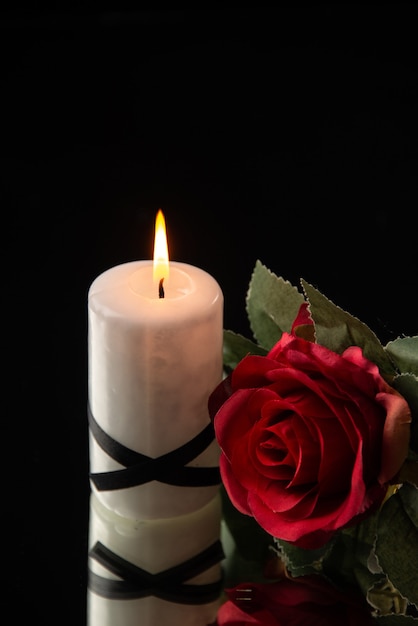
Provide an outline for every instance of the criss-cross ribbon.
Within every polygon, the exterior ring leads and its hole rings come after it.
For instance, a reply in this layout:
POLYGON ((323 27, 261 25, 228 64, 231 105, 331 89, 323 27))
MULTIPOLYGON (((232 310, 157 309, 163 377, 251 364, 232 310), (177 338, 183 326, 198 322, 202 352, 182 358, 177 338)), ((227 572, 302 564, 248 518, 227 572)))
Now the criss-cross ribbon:
POLYGON ((90 473, 90 477, 98 491, 116 490, 140 485, 154 480, 171 485, 201 487, 221 484, 219 467, 192 467, 187 465, 209 446, 214 439, 214 431, 212 421, 198 434, 193 439, 176 449, 156 458, 149 457, 128 448, 115 440, 102 429, 93 416, 89 405, 88 408, 88 417, 90 431, 101 448, 112 458, 126 469, 95 473, 90 473))
POLYGON ((218 540, 209 547, 181 564, 171 567, 156 574, 152 574, 126 560, 113 552, 100 542, 96 542, 89 552, 89 556, 94 559, 114 575, 118 576, 121 580, 109 579, 98 575, 89 568, 88 575, 88 586, 91 591, 103 597, 111 599, 136 599, 150 596, 154 596, 171 602, 183 604, 205 604, 218 599, 224 584, 223 578, 212 583, 200 584, 186 584, 188 580, 201 573, 222 560, 225 556, 223 551, 221 542, 218 540))

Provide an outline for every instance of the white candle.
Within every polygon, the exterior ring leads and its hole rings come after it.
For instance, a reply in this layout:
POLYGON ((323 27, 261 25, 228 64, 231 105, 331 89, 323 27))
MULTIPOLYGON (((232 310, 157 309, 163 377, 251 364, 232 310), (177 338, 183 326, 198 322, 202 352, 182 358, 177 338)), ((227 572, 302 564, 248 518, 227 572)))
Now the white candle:
MULTIPOLYGON (((134 261, 111 268, 96 278, 90 288, 88 296, 89 404, 94 419, 102 430, 114 440, 137 453, 154 459, 174 450, 193 439, 210 423, 207 405, 209 395, 222 378, 223 312, 223 295, 216 280, 202 269, 183 263, 171 262, 169 277, 164 279, 164 297, 160 297, 158 286, 153 280, 153 261, 134 261)), ((144 519, 167 518, 195 511, 211 500, 219 489, 219 485, 199 486, 178 486, 152 480, 146 483, 121 489, 98 490, 92 480, 92 490, 104 505, 123 516, 144 519)), ((90 469, 93 474, 124 469, 122 465, 110 457, 90 433, 90 469)), ((187 464, 196 467, 218 467, 219 445, 213 440, 206 448, 187 464)))
MULTIPOLYGON (((92 494, 90 503, 89 554, 90 582, 87 595, 87 626, 203 626, 214 623, 221 602, 222 590, 216 598, 210 598, 199 603, 192 604, 168 600, 158 596, 158 587, 154 594, 139 596, 140 585, 135 578, 128 578, 134 588, 130 593, 123 589, 111 598, 105 583, 125 579, 122 569, 116 574, 108 564, 94 557, 98 544, 105 547, 107 554, 118 557, 151 575, 155 575, 187 562, 192 558, 216 546, 220 535, 221 502, 219 493, 200 510, 190 514, 162 520, 137 521, 119 516, 105 507, 92 494), (100 587, 100 592, 96 589, 95 584, 100 587), (96 575, 100 581, 93 580, 96 575)), ((215 548, 213 560, 202 567, 202 571, 181 577, 186 585, 198 585, 197 589, 209 585, 222 586, 222 556, 215 548)), ((176 576, 173 583, 181 584, 180 577, 176 576)))

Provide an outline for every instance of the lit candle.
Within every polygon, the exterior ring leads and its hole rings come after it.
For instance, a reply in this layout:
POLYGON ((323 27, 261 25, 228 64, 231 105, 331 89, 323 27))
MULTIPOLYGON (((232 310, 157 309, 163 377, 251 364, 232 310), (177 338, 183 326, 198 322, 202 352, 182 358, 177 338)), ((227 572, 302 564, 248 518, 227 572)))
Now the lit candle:
POLYGON ((213 277, 201 269, 184 263, 168 261, 167 241, 160 228, 164 229, 164 217, 159 211, 156 222, 154 260, 130 262, 113 267, 96 278, 89 289, 88 300, 89 402, 90 424, 90 465, 92 490, 104 505, 123 516, 142 519, 166 518, 193 512, 208 503, 219 490, 218 470, 219 448, 211 433, 207 404, 210 393, 222 379, 223 311, 223 297, 220 287, 213 277))

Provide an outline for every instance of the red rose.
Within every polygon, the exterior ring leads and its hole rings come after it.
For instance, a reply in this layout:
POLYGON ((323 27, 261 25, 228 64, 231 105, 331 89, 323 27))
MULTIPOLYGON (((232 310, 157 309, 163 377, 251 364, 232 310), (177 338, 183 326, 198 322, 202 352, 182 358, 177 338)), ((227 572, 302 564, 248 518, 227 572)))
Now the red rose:
POLYGON ((227 591, 229 600, 220 607, 217 618, 217 626, 336 626, 373 626, 376 622, 372 617, 368 607, 363 601, 349 594, 342 593, 318 576, 304 576, 293 579, 284 579, 278 582, 267 584, 244 583, 227 591))
POLYGON ((349 347, 340 355, 320 345, 288 333, 283 333, 282 337, 265 357, 252 355, 245 357, 213 393, 208 404, 221 452, 220 466, 223 482, 232 502, 239 511, 252 516, 270 534, 306 549, 320 548, 337 530, 354 523, 373 510, 382 502, 388 484, 397 474, 407 455, 410 435, 410 411, 405 399, 384 381, 376 365, 366 359, 358 346, 349 347))

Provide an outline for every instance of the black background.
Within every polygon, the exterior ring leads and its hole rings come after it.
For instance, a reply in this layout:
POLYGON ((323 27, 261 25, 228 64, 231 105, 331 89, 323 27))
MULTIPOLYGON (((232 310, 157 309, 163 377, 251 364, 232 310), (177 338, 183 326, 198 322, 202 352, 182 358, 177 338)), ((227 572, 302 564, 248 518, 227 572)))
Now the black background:
POLYGON ((14 613, 10 623, 84 624, 88 506, 87 393, 87 291, 95 276, 117 263, 151 257, 155 213, 160 206, 166 215, 171 259, 201 266, 219 281, 225 296, 225 327, 249 335, 244 307, 246 290, 256 258, 294 284, 303 276, 337 304, 369 324, 384 342, 402 334, 417 334, 416 306, 418 73, 416 3, 336 4, 291 3, 290 7, 208 10, 3 11, 1 15, 1 112, 2 228, 3 358, 2 509, 4 552, 1 566, 3 601, 14 613))

